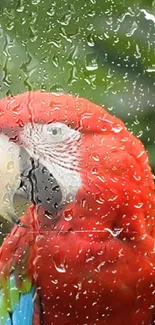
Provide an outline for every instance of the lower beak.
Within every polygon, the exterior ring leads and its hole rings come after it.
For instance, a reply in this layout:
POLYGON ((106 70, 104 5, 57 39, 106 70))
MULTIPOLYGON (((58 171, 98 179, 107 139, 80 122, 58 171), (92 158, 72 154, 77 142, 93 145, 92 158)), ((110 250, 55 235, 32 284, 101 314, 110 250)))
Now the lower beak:
POLYGON ((48 214, 55 215, 61 203, 62 199, 62 193, 59 185, 56 180, 46 167, 37 160, 32 159, 24 148, 21 151, 21 165, 23 164, 24 168, 21 166, 23 171, 21 175, 21 183, 17 193, 21 196, 25 198, 26 200, 30 201, 36 205, 40 205, 48 214), (22 160, 24 156, 24 161, 22 160), (25 161, 27 163, 27 167, 26 165, 25 161))

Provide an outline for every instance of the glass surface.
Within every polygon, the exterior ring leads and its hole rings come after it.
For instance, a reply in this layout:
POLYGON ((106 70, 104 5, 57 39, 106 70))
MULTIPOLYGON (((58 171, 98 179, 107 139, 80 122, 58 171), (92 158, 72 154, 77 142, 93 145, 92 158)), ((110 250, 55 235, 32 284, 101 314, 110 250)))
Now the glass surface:
MULTIPOLYGON (((128 130, 143 142, 148 153, 151 168, 155 173, 155 21, 155 1, 147 0, 105 0, 77 0, 73 2, 69 0, 58 0, 54 1, 48 0, 2 0, 0 4, 0 98, 19 94, 28 91, 40 90, 44 92, 65 93, 85 98, 103 107, 111 114, 122 119, 128 130)), ((78 308, 73 304, 70 309, 74 309, 75 317, 70 319, 72 315, 66 302, 69 323, 65 319, 60 317, 61 324, 72 324, 74 319, 76 325, 94 325, 99 324, 114 325, 113 318, 108 318, 114 311, 110 304, 110 298, 104 306, 104 311, 97 314, 91 323, 92 312, 90 308, 98 304, 101 289, 94 287, 94 300, 89 294, 89 286, 86 286, 88 291, 83 290, 82 283, 83 273, 78 283, 72 277, 73 270, 69 269, 72 275, 67 277, 67 268, 65 260, 60 261, 56 251, 52 261, 57 272, 64 276, 64 286, 62 290, 66 299, 65 283, 72 281, 73 291, 77 290, 77 301, 80 295, 85 295, 89 302, 87 316, 84 320, 78 321, 78 308)), ((17 216, 23 215, 32 201, 42 206, 47 210, 52 201, 52 206, 57 209, 63 196, 59 181, 52 178, 53 174, 46 174, 48 169, 41 167, 41 175, 36 172, 39 167, 33 162, 32 173, 38 183, 41 179, 42 187, 26 185, 29 193, 35 189, 39 193, 34 199, 34 194, 23 197, 14 195, 14 203, 17 216), (48 197, 45 205, 46 194, 52 186, 56 194, 56 200, 53 204, 53 197, 48 197), (45 193, 40 192, 44 187, 45 193), (48 178, 49 184, 45 184, 48 178)), ((125 241, 130 239, 120 235, 121 229, 125 229, 127 221, 119 226, 116 220, 116 225, 104 227, 104 231, 108 231, 110 237, 125 241)), ((40 134, 45 131, 45 140, 53 136, 65 136, 69 132, 60 125, 54 125, 51 129, 39 130, 40 134)), ((9 222, 0 217, 0 243, 11 230, 13 225, 9 222)), ((68 182, 67 186, 74 192, 78 186, 79 178, 75 172, 72 183, 67 177, 68 182)), ((92 234, 98 227, 96 218, 96 223, 86 229, 93 237, 95 242, 99 240, 92 234)), ((129 325, 151 325, 142 316, 142 323, 134 322, 129 325)), ((84 258, 88 264, 95 256, 89 252, 84 258)), ((104 258, 95 271, 100 280, 100 270, 104 264, 104 258)), ((64 219, 66 223, 71 221, 72 217, 68 211, 64 219)), ((98 160, 97 147, 93 157, 96 166, 98 160)), ((99 204, 104 204, 104 197, 95 197, 99 204)), ((47 229, 50 222, 54 222, 47 212, 47 229)), ((119 319, 116 307, 116 324, 123 325, 119 319)), ((51 274, 52 281, 57 285, 57 276, 51 274)), ((32 164, 31 157, 25 157, 25 162, 32 164)), ((83 206, 88 203, 84 193, 83 200, 83 206)), ((59 319, 59 315, 54 311, 54 319, 59 319)), ((90 188, 86 190, 92 194, 93 190, 90 183, 90 188)), ((63 175, 60 171, 59 179, 63 182, 63 175)), ((81 304, 87 304, 87 299, 82 299, 81 304)), ((81 223, 85 216, 78 215, 81 223)), ((4 155, 4 150, 0 148, 0 156, 4 155)), ((139 201, 137 209, 144 203, 139 201)), ((82 227, 78 226, 79 232, 83 232, 82 227)), ((97 173, 95 167, 90 172, 97 173)), ((150 305, 148 309, 153 309, 155 305, 150 305)), ((56 215, 52 207, 51 214, 56 215)), ((85 273, 91 270, 85 267, 85 273)), ((88 280, 91 288, 91 276, 88 280)), ((75 253, 75 260, 78 255, 80 253, 75 253)), ((53 146, 55 140, 50 140, 53 146)), ((70 135, 76 138, 77 134, 70 135)), ((152 236, 150 229, 148 234, 152 236)), ((75 230, 70 227, 69 231, 75 230)), ((58 137, 58 148, 60 142, 58 137)), ((53 321, 54 325, 59 323, 53 321)), ((121 297, 120 301, 126 298, 121 297)), ((110 272, 108 267, 106 272, 110 272)), ((150 285, 154 286, 150 280, 150 285)), ((70 287, 70 296, 72 291, 70 287)))

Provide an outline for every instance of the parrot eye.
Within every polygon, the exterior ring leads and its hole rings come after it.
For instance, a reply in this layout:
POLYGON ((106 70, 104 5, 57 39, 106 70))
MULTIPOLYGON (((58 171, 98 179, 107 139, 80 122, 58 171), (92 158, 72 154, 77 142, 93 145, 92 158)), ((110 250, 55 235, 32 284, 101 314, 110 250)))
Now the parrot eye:
POLYGON ((51 125, 50 124, 47 128, 47 130, 48 134, 54 136, 58 136, 62 135, 62 129, 59 127, 51 125))
POLYGON ((55 135, 59 134, 58 133, 58 130, 55 128, 52 129, 52 134, 55 135))

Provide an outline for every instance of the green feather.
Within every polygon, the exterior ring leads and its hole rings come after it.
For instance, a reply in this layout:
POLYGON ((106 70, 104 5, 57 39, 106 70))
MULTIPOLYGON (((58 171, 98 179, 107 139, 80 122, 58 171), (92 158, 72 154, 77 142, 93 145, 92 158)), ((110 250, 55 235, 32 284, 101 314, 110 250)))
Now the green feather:
POLYGON ((0 290, 0 323, 1 325, 2 321, 6 320, 7 310, 8 309, 6 304, 4 291, 2 290, 0 290))
POLYGON ((24 279, 23 280, 21 290, 22 293, 27 293, 31 290, 32 284, 30 280, 31 279, 26 278, 24 279))
POLYGON ((20 293, 16 285, 15 278, 13 274, 10 277, 10 289, 9 287, 10 298, 9 296, 11 311, 13 311, 14 310, 19 301, 19 297, 20 293))
POLYGON ((32 284, 29 278, 24 278, 20 279, 20 281, 17 286, 15 273, 12 273, 7 279, 1 278, 0 279, 0 325, 6 324, 6 321, 9 316, 8 313, 13 313, 20 302, 20 296, 21 294, 25 294, 30 292, 32 288, 32 284))

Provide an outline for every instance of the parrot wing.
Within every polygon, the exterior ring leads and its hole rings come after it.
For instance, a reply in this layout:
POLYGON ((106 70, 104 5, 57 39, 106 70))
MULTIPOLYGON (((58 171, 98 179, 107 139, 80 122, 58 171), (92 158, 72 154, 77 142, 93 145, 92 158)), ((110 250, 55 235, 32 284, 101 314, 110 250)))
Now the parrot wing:
POLYGON ((0 325, 40 325, 40 305, 39 298, 36 292, 35 286, 33 285, 31 277, 28 274, 28 268, 29 262, 28 258, 30 254, 30 250, 32 238, 32 235, 28 228, 23 228, 16 226, 12 231, 6 238, 0 250, 0 325))
POLYGON ((3 325, 32 325, 33 323, 34 314, 35 306, 34 307, 35 301, 34 303, 35 297, 35 289, 32 284, 30 280, 27 278, 23 279, 22 283, 21 288, 18 288, 18 285, 16 283, 16 276, 15 272, 12 272, 10 276, 4 281, 2 282, 0 292, 0 324, 3 325))

